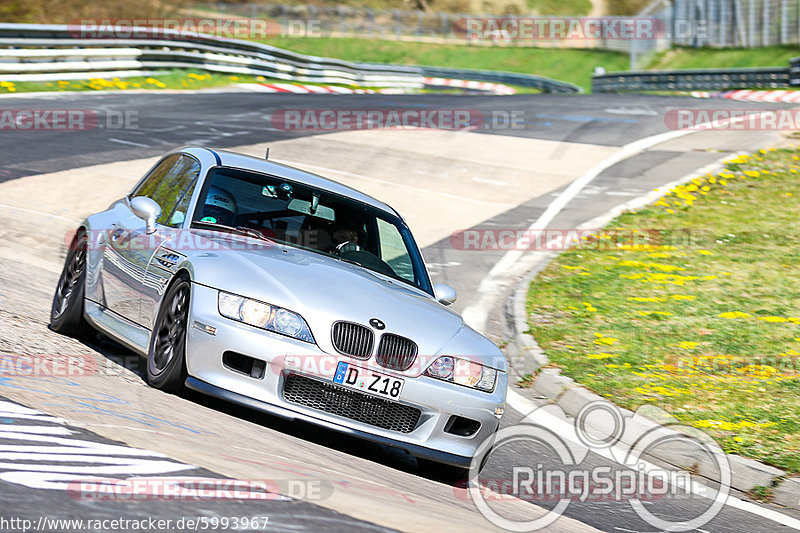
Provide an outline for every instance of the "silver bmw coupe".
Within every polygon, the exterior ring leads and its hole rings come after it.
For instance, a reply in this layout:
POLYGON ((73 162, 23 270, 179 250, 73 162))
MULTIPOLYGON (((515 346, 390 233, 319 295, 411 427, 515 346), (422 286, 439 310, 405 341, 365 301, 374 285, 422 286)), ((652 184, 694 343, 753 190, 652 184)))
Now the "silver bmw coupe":
POLYGON ((186 147, 168 153, 142 178, 129 195, 84 220, 73 236, 51 308, 51 329, 76 337, 94 328, 147 358, 147 381, 154 387, 173 392, 185 387, 289 419, 300 420, 402 449, 416 457, 422 468, 463 470, 484 464, 503 413, 508 379, 506 359, 493 343, 466 325, 458 314, 446 308, 457 296, 449 285, 432 285, 420 252, 406 223, 393 208, 356 190, 308 172, 263 159, 200 147, 186 147))

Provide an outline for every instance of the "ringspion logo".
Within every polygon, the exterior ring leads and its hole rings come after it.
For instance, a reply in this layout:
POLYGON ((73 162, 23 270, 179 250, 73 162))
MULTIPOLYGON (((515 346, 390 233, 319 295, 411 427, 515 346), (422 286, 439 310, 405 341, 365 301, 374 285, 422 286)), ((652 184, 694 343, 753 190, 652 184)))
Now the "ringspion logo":
POLYGON ((546 406, 535 409, 518 424, 504 427, 480 445, 475 455, 466 485, 454 487, 456 497, 471 499, 481 514, 494 525, 508 531, 524 532, 539 531, 553 524, 575 502, 625 502, 645 522, 660 531, 689 531, 700 529, 717 516, 727 501, 730 490, 731 471, 727 456, 709 436, 696 428, 674 424, 663 426, 644 420, 640 413, 626 413, 607 400, 598 400, 585 405, 570 422, 563 413, 546 406), (719 482, 716 486, 703 485, 684 468, 664 469, 649 461, 663 449, 678 446, 684 457, 704 457, 706 473, 719 482), (511 499, 536 502, 555 502, 544 515, 528 520, 509 514, 502 502, 511 499), (502 468, 511 474, 503 478, 480 475, 480 463, 487 452, 495 453, 502 449, 507 459, 502 468), (679 519, 660 508, 644 504, 667 499, 681 503, 691 499, 691 504, 679 519), (613 465, 598 465, 589 452, 609 457, 613 465))

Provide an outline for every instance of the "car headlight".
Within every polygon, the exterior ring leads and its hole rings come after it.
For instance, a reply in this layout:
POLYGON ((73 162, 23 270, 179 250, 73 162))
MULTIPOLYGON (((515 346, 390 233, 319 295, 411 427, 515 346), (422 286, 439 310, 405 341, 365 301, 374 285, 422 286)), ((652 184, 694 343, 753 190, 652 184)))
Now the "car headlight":
POLYGON ((438 379, 455 383, 464 386, 489 392, 494 389, 497 377, 498 370, 471 361, 450 356, 441 356, 434 361, 423 374, 438 379))
POLYGON ((306 322, 300 315, 286 309, 221 291, 218 294, 218 310, 221 315, 253 326, 298 339, 306 342, 313 343, 314 339, 306 322))

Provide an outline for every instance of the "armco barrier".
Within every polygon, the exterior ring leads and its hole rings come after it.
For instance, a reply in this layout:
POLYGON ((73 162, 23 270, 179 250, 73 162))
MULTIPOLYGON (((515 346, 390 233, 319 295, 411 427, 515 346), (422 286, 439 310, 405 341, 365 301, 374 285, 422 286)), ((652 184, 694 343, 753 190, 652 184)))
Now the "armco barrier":
POLYGON ((789 75, 790 79, 789 82, 791 86, 800 86, 800 57, 795 57, 790 60, 790 69, 789 75))
MULTIPOLYGON (((787 88, 790 83, 790 68, 778 67, 757 68, 699 69, 667 71, 639 71, 610 73, 592 76, 592 92, 645 91, 700 90, 715 90, 761 88, 787 88)), ((800 72, 796 77, 800 78, 800 72)))
POLYGON ((290 81, 395 87, 422 87, 424 77, 444 77, 441 73, 448 72, 447 77, 468 80, 506 83, 537 88, 547 92, 581 92, 575 85, 538 76, 498 72, 353 62, 304 55, 263 44, 202 34, 186 34, 160 30, 150 38, 85 38, 77 35, 78 29, 63 25, 0 24, 0 81, 27 81, 86 78, 92 76, 125 75, 179 68, 192 68, 224 73, 257 75, 290 81))

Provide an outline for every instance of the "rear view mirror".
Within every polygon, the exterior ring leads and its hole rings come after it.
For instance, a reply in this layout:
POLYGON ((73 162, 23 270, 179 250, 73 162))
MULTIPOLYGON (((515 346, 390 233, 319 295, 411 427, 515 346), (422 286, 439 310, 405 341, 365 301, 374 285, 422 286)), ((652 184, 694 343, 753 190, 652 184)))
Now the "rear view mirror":
POLYGON ((301 213, 321 218, 333 222, 335 219, 335 213, 332 208, 320 205, 317 205, 312 208, 312 202, 295 198, 290 200, 287 206, 287 209, 301 213))
POLYGON ((446 284, 436 284, 433 286, 434 294, 438 302, 444 305, 450 305, 455 302, 457 298, 457 294, 454 288, 446 284))
POLYGON ((146 223, 146 232, 148 235, 153 233, 156 231, 155 224, 157 219, 161 214, 161 208, 155 201, 148 197, 140 196, 130 200, 130 206, 135 216, 145 221, 146 223))

